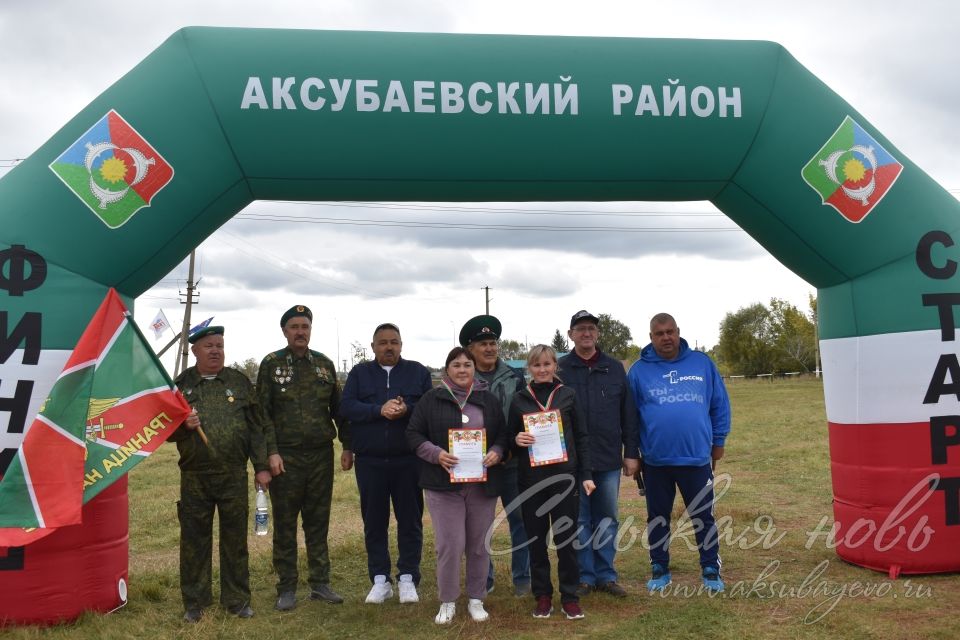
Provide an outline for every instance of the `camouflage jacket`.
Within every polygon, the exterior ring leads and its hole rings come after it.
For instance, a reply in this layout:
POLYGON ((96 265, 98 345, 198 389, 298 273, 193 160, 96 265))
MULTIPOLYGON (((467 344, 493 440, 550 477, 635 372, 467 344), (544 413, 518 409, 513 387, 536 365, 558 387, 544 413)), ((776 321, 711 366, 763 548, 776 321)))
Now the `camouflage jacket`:
MULTIPOLYGON (((332 361, 321 353, 309 350, 304 357, 297 358, 287 347, 267 355, 260 364, 256 388, 263 415, 268 454, 281 453, 285 450, 314 449, 330 444, 339 435, 334 418, 339 412, 341 391, 332 361)), ((342 427, 339 432, 345 448, 350 448, 345 439, 348 430, 342 427)))
POLYGON ((204 444, 198 433, 182 426, 168 439, 176 443, 180 454, 179 467, 185 471, 217 472, 245 470, 248 458, 256 471, 268 470, 266 441, 261 416, 253 386, 244 374, 233 368, 225 367, 212 379, 204 379, 195 367, 190 367, 178 376, 176 384, 192 408, 196 409, 209 444, 204 444))

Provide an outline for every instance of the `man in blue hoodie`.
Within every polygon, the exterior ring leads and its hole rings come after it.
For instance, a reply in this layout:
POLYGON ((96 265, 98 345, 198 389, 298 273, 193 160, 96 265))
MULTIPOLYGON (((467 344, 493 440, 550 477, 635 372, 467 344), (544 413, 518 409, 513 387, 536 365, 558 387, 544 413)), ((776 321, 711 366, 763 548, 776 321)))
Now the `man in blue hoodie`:
POLYGON ((398 327, 388 323, 375 328, 371 346, 376 360, 355 365, 349 374, 341 397, 340 416, 349 421, 351 450, 343 450, 340 467, 347 471, 354 465, 360 499, 371 589, 365 603, 380 604, 393 596, 388 535, 391 501, 396 519, 398 550, 397 575, 400 604, 419 602, 416 586, 421 577, 423 495, 418 483, 418 459, 407 446, 406 428, 416 403, 432 387, 430 373, 422 364, 400 358, 402 344, 398 327))
POLYGON ((730 430, 730 404, 723 381, 715 365, 705 353, 689 349, 672 316, 661 312, 650 320, 650 343, 641 351, 641 359, 632 366, 627 376, 638 409, 640 421, 639 434, 648 516, 647 532, 652 566, 652 577, 647 584, 649 591, 661 591, 670 584, 669 551, 671 512, 678 487, 696 534, 704 586, 712 592, 724 591, 724 584, 720 576, 719 546, 714 516, 713 468, 723 455, 725 440, 730 430))

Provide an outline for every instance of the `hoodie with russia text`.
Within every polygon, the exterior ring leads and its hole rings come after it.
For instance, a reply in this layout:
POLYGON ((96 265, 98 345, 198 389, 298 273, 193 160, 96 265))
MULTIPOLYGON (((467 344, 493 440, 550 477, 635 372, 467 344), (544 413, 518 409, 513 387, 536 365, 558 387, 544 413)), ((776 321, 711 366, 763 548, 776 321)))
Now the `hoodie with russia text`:
POLYGON ((659 356, 650 343, 642 350, 640 359, 631 368, 626 376, 638 409, 640 449, 645 463, 656 466, 702 466, 710 463, 713 446, 723 447, 730 428, 730 404, 722 379, 715 365, 707 355, 699 351, 690 350, 686 340, 680 339, 680 349, 676 358, 668 361, 659 356))

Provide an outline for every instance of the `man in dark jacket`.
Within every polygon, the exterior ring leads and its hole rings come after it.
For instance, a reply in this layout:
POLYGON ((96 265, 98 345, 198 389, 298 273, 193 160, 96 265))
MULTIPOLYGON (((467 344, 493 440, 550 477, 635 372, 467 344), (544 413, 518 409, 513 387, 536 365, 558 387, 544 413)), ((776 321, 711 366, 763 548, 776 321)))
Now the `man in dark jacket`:
POLYGON ((418 483, 418 459, 407 446, 406 428, 417 401, 432 388, 429 372, 421 363, 400 358, 402 344, 399 329, 388 322, 375 328, 371 346, 376 360, 355 365, 349 374, 341 397, 340 414, 349 424, 352 450, 345 449, 341 458, 341 467, 347 471, 354 465, 360 500, 369 577, 373 585, 366 599, 367 603, 378 604, 393 596, 388 536, 391 500, 397 524, 398 561, 397 574, 400 603, 419 602, 416 586, 421 577, 423 495, 418 483))
POLYGON ((579 595, 585 595, 594 589, 620 597, 627 596, 626 591, 617 582, 618 574, 614 567, 618 526, 618 502, 621 468, 624 475, 631 476, 638 471, 639 461, 637 412, 626 380, 625 370, 621 362, 601 352, 598 347, 598 318, 582 309, 572 316, 568 335, 574 343, 574 351, 559 360, 559 375, 564 383, 576 391, 578 403, 585 413, 588 427, 593 478, 597 489, 589 496, 581 495, 579 515, 580 547, 578 556, 580 571, 579 595))

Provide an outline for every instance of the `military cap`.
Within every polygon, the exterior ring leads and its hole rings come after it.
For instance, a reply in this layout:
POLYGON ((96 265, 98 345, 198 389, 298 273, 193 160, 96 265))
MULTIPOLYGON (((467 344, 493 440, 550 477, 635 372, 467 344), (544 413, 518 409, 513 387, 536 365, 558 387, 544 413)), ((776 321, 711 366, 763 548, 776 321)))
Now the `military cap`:
POLYGON ((481 315, 470 319, 463 326, 459 334, 459 341, 461 346, 465 347, 472 342, 482 340, 499 339, 502 331, 502 326, 500 321, 495 317, 491 315, 481 315))
POLYGON ((210 335, 224 335, 224 326, 206 326, 188 337, 188 342, 192 344, 196 343, 200 339, 210 335))
POLYGON ((571 329, 579 322, 583 320, 590 320, 595 324, 599 325, 599 320, 597 317, 585 310, 580 310, 571 317, 570 324, 571 329))
POLYGON ((313 315, 309 308, 303 305, 295 305, 286 311, 281 317, 280 322, 280 326, 283 328, 288 320, 294 317, 303 316, 312 322, 313 315))

